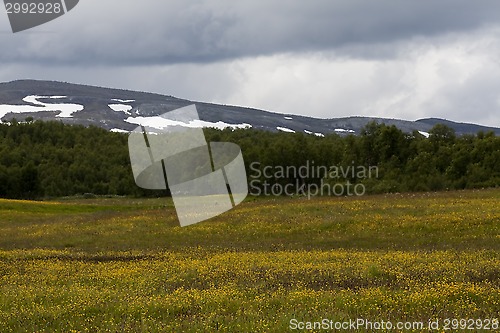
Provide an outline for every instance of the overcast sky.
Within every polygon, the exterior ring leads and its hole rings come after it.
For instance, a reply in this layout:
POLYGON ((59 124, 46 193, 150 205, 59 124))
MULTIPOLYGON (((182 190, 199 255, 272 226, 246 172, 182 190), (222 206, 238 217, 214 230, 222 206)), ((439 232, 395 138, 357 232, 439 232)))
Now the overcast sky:
POLYGON ((500 127, 500 0, 471 0, 342 0, 212 0, 200 1, 178 0, 82 0, 71 12, 45 25, 20 33, 12 34, 4 9, 0 9, 0 82, 26 78, 61 81, 160 93, 193 100, 254 107, 277 112, 331 118, 358 115, 414 120, 427 117, 436 117, 500 127))

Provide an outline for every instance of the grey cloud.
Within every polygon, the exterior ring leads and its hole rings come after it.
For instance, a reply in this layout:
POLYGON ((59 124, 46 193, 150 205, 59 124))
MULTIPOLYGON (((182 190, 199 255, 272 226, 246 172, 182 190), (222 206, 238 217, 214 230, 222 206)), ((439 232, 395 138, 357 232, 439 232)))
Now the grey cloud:
POLYGON ((216 62, 229 59, 281 53, 316 51, 337 49, 348 57, 385 57, 391 55, 391 47, 385 45, 418 36, 432 36, 454 32, 465 31, 500 22, 500 2, 493 0, 475 2, 463 0, 419 1, 382 0, 378 1, 285 0, 265 1, 241 0, 237 1, 223 0, 189 1, 174 0, 168 1, 146 0, 142 1, 120 0, 86 0, 64 17, 31 32, 16 34, 0 34, 1 49, 0 60, 3 64, 34 62, 46 64, 93 65, 133 65, 216 62), (380 45, 375 50, 369 45, 380 45))
POLYGON ((500 123, 499 111, 500 107, 500 71, 497 66, 496 68, 484 68, 478 71, 464 82, 457 83, 451 82, 437 93, 437 95, 441 102, 437 108, 430 100, 425 111, 429 117, 441 117, 451 119, 459 119, 459 121, 483 124, 488 124, 492 126, 499 127, 500 123))

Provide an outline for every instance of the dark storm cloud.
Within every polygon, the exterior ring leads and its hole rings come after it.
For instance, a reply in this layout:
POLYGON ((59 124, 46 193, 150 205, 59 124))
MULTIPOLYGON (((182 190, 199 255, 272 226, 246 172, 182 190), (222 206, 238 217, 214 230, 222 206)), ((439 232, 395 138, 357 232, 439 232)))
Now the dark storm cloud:
POLYGON ((382 0, 378 1, 286 0, 277 1, 229 0, 186 1, 176 0, 165 1, 151 0, 134 1, 130 0, 86 0, 67 15, 51 23, 26 33, 12 34, 0 33, 0 63, 35 63, 53 65, 67 64, 78 65, 135 65, 214 62, 228 59, 285 53, 332 50, 349 57, 390 57, 392 52, 391 43, 422 36, 426 37, 465 31, 500 22, 500 1, 486 0, 477 2, 461 0, 423 1, 382 0))

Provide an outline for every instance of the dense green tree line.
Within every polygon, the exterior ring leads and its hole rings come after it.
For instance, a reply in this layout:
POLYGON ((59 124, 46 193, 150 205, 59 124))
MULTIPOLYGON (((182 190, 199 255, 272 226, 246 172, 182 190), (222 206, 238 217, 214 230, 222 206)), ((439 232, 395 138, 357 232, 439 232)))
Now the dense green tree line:
MULTIPOLYGON (((363 184, 369 193, 404 191, 420 191, 490 187, 500 186, 500 138, 490 133, 457 137, 451 129, 442 125, 436 125, 430 132, 430 137, 426 138, 417 132, 407 134, 392 126, 372 123, 367 125, 359 136, 350 135, 343 137, 334 134, 323 137, 299 133, 274 133, 255 130, 223 130, 205 129, 207 141, 225 141, 237 143, 242 149, 249 182, 254 181, 254 187, 262 187, 266 181, 283 185, 326 184, 342 183, 363 184), (357 173, 362 168, 377 167, 377 173, 368 177, 357 173), (301 169, 300 174, 278 172, 287 169, 291 171, 301 169), (325 175, 314 170, 329 171, 325 175), (349 172, 358 167, 355 174, 349 172)), ((56 122, 36 122, 0 124, 0 196, 11 198, 45 198, 90 193, 101 195, 157 195, 162 193, 143 190, 135 186, 129 159, 126 134, 114 133, 95 127, 71 126, 56 122)))
POLYGON ((500 137, 496 137, 492 132, 457 137, 452 129, 438 123, 430 132, 428 138, 416 131, 412 133, 405 133, 394 126, 387 126, 383 124, 371 123, 365 127, 360 135, 341 136, 334 134, 322 137, 299 133, 274 133, 248 130, 238 131, 223 131, 207 130, 207 137, 212 141, 231 141, 239 144, 243 151, 249 182, 258 178, 257 184, 263 184, 270 174, 278 176, 269 183, 292 184, 314 183, 320 185, 326 183, 335 184, 362 183, 368 193, 376 193, 422 191, 492 187, 500 186, 500 137), (371 167, 376 167, 377 172, 360 174, 357 172, 371 167), (294 170, 304 169, 304 165, 310 172, 293 174, 294 170), (266 175, 262 170, 269 166, 274 166, 266 175), (279 172, 291 166, 291 172, 279 172), (325 174, 325 168, 330 171, 325 174))
POLYGON ((0 196, 14 198, 34 198, 71 195, 88 193, 101 194, 112 194, 121 195, 142 193, 136 187, 130 170, 126 135, 111 133, 101 128, 65 125, 59 122, 44 122, 38 121, 33 123, 14 123, 10 125, 0 125, 0 196))

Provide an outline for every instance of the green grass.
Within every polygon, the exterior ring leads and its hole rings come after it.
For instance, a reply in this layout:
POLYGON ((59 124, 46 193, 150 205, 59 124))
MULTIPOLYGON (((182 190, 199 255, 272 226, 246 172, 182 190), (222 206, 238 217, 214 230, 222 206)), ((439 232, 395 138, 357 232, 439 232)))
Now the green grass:
POLYGON ((434 193, 382 195, 357 198, 251 198, 231 211, 205 222, 185 228, 179 228, 172 202, 168 199, 135 199, 119 198, 33 202, 0 200, 0 327, 6 332, 202 332, 213 331, 238 332, 288 332, 291 318, 303 321, 317 321, 325 318, 342 321, 359 319, 426 322, 431 319, 459 318, 500 319, 500 190, 483 190, 434 193))

